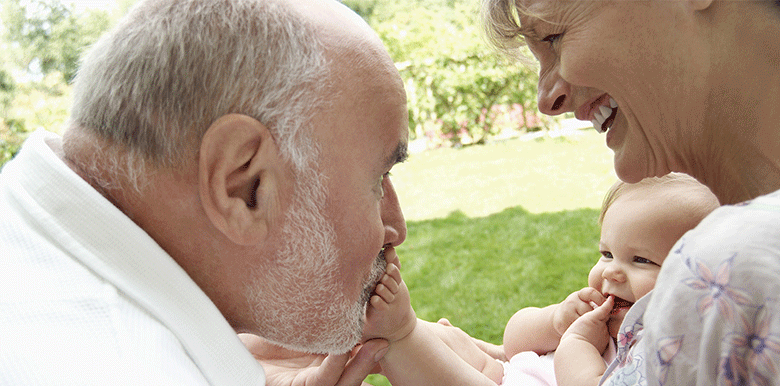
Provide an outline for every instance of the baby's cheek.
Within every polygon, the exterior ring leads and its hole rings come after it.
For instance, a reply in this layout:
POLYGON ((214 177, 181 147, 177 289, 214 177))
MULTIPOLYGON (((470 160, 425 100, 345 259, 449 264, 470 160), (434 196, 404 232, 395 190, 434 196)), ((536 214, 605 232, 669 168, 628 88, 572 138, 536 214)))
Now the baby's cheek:
POLYGON ((597 267, 599 266, 594 266, 589 273, 588 278, 588 286, 597 289, 601 293, 602 283, 603 281, 601 277, 602 270, 597 267))
POLYGON ((635 301, 638 300, 642 297, 648 293, 654 288, 655 280, 649 280, 651 281, 646 281, 642 283, 641 283, 634 289, 635 301))

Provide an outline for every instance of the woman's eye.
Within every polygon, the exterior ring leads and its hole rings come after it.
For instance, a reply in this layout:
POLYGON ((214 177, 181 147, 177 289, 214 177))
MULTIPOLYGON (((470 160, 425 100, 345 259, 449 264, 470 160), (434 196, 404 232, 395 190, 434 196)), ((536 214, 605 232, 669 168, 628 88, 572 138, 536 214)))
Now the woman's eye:
POLYGON ((562 36, 562 34, 558 33, 560 34, 551 34, 546 36, 541 40, 548 43, 551 45, 558 41, 562 36))

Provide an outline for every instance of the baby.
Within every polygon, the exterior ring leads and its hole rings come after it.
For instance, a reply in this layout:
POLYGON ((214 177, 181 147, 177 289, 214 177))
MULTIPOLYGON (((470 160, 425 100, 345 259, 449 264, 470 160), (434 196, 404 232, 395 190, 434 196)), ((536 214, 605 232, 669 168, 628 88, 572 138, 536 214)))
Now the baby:
POLYGON ((388 262, 388 270, 377 287, 368 312, 367 337, 386 337, 391 345, 381 364, 383 373, 393 385, 496 385, 556 385, 586 385, 597 385, 607 371, 607 365, 616 355, 616 343, 626 351, 641 338, 641 323, 632 323, 641 319, 644 303, 638 304, 631 324, 620 329, 628 310, 652 289, 661 266, 671 248, 683 234, 694 227, 720 204, 710 190, 687 175, 673 173, 663 177, 646 179, 636 184, 616 183, 606 195, 599 220, 601 227, 600 248, 601 256, 588 275, 588 286, 569 295, 563 302, 542 308, 523 308, 511 318, 505 329, 503 350, 472 338, 458 329, 417 319, 410 303, 408 291, 401 278, 398 261, 388 262))

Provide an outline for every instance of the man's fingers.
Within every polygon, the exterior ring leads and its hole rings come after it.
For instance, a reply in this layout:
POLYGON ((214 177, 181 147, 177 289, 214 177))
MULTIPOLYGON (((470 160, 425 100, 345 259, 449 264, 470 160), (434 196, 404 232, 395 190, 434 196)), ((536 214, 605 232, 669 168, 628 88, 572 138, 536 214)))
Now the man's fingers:
MULTIPOLYGON (((313 383, 317 385, 339 385, 339 381, 346 372, 346 368, 349 358, 349 353, 337 355, 332 354, 327 356, 317 370, 313 383)), ((307 381, 306 386, 309 386, 307 381)))
POLYGON ((330 356, 323 363, 321 369, 321 373, 326 374, 336 375, 336 378, 328 378, 329 382, 317 383, 323 385, 346 386, 357 386, 361 385, 364 379, 370 374, 377 364, 387 351, 389 344, 386 340, 380 339, 374 339, 365 342, 354 357, 344 366, 344 362, 338 361, 339 362, 329 363, 330 356))

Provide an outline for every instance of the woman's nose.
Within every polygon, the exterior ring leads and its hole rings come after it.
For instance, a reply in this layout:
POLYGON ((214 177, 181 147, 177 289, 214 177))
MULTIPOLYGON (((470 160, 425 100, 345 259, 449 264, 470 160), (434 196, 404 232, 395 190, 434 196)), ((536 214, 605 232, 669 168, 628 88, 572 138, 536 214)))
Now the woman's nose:
POLYGON ((538 88, 538 109, 543 113, 550 116, 564 113, 568 111, 572 111, 571 85, 561 77, 556 68, 540 76, 538 88))

